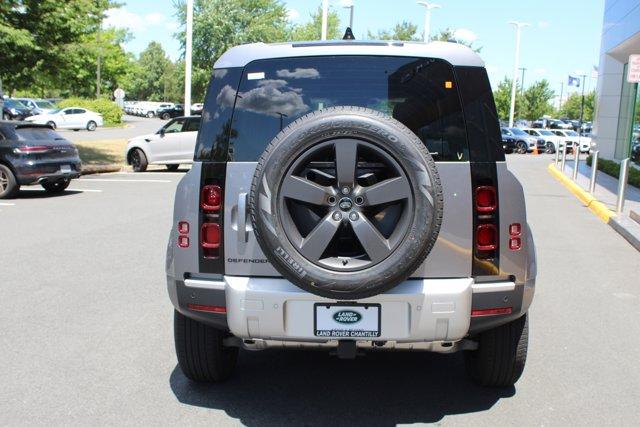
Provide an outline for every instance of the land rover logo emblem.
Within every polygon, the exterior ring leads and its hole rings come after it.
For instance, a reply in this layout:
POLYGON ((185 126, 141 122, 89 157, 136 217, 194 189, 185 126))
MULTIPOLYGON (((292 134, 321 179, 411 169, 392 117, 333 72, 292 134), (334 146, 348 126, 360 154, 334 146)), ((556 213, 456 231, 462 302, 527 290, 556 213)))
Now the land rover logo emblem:
POLYGON ((345 197, 340 200, 339 205, 340 209, 344 210, 342 211, 347 211, 351 210, 353 204, 350 198, 345 197))
POLYGON ((342 310, 334 313, 333 318, 336 322, 343 324, 353 324, 359 322, 362 318, 361 314, 351 310, 342 310))

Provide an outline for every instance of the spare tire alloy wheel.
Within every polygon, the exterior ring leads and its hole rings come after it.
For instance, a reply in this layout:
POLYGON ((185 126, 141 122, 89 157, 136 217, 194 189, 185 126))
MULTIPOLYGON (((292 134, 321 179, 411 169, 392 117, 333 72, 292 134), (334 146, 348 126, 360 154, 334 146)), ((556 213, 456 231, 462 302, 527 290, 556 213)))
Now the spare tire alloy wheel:
POLYGON ((406 127, 392 118, 376 111, 355 107, 335 107, 305 115, 283 130, 266 149, 256 169, 251 192, 251 213, 256 238, 266 256, 282 275, 301 288, 318 295, 338 299, 359 299, 382 293, 408 278, 424 260, 436 241, 442 218, 443 203, 441 186, 434 161, 421 141, 406 127))

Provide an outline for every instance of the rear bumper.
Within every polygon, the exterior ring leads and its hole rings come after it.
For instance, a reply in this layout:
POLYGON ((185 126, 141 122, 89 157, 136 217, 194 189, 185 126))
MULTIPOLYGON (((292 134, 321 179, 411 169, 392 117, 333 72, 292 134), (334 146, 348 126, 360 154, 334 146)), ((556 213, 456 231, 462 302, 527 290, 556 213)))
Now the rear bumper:
MULTIPOLYGON (((511 281, 475 283, 473 278, 454 279, 426 279, 406 281, 386 293, 357 301, 357 303, 375 303, 381 306, 380 336, 369 340, 399 343, 438 342, 455 342, 484 329, 497 326, 520 316, 527 310, 530 301, 525 302, 525 284, 517 284, 511 281), (510 307, 510 314, 471 316, 472 311, 510 307)), ((175 308, 186 316, 218 328, 228 328, 232 334, 245 340, 273 340, 281 342, 298 342, 319 343, 326 342, 327 338, 314 336, 314 303, 335 303, 336 301, 314 295, 302 290, 286 280, 277 278, 259 278, 224 276, 217 280, 203 279, 188 279, 178 282, 168 277, 169 293, 175 308), (215 313, 202 311, 203 306, 225 307, 227 313, 215 313)))
POLYGON ((22 185, 36 184, 46 181, 55 181, 61 179, 72 179, 80 177, 81 173, 81 163, 76 160, 40 163, 39 162, 29 163, 26 162, 14 165, 16 172, 18 182, 22 185), (60 168, 64 165, 70 165, 70 172, 62 172, 60 168))

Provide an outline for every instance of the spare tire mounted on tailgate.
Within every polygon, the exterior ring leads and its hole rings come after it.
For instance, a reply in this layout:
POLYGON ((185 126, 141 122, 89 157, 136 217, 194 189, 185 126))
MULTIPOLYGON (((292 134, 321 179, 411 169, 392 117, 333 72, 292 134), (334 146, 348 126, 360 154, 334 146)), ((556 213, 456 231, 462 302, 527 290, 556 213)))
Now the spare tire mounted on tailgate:
POLYGON ((267 147, 261 157, 253 179, 250 200, 251 217, 256 238, 267 258, 284 277, 306 291, 333 299, 359 299, 385 292, 409 277, 426 258, 436 241, 442 220, 443 206, 442 190, 434 161, 421 140, 401 123, 382 113, 360 107, 333 107, 305 115, 281 131, 267 147))

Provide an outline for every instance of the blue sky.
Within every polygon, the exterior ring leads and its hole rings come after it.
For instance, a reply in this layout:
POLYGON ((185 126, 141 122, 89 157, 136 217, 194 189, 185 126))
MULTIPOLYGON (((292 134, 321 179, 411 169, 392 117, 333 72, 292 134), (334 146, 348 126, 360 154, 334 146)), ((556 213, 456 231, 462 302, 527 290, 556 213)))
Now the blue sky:
MULTIPOLYGON (((560 92, 560 82, 565 81, 565 97, 567 75, 582 73, 591 75, 593 66, 598 64, 604 0, 433 0, 442 7, 433 11, 431 25, 432 32, 449 27, 475 39, 475 45, 482 47, 481 55, 485 61, 492 82, 495 86, 505 75, 512 76, 513 70, 515 39, 515 29, 507 23, 514 20, 528 22, 532 26, 523 30, 522 37, 520 66, 527 68, 525 75, 525 87, 534 81, 547 77, 555 91, 560 92)), ((173 59, 179 57, 179 44, 172 36, 177 27, 172 0, 125 0, 123 7, 110 13, 107 24, 116 26, 127 27, 134 37, 126 46, 127 50, 138 53, 152 40, 160 41, 173 59)), ((363 38, 368 30, 375 31, 392 27, 395 23, 406 20, 416 24, 422 32, 425 9, 412 0, 352 0, 355 6, 354 27, 355 38, 363 38)), ((298 23, 307 22, 310 12, 318 7, 320 0, 287 0, 283 2, 290 11, 290 21, 298 23)), ((347 0, 330 0, 330 4, 337 10, 344 25, 348 24, 349 10, 341 7, 347 0)), ((588 79, 587 88, 595 88, 595 78, 588 79)))

